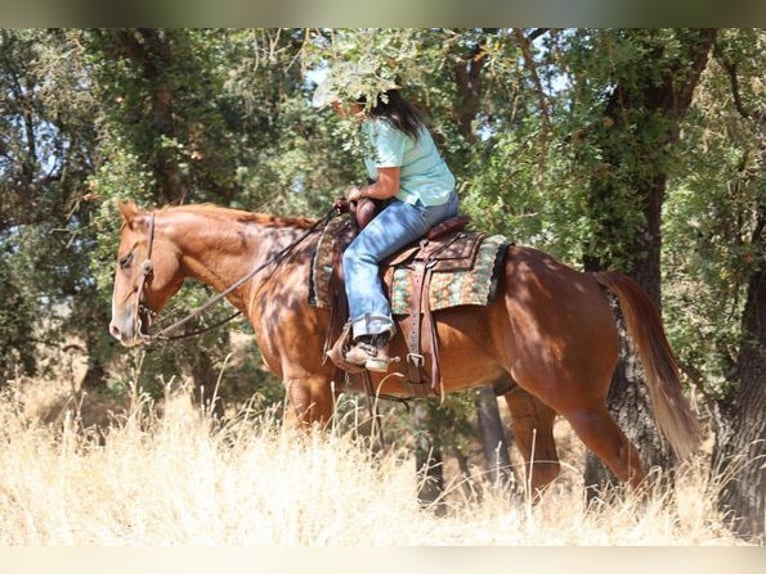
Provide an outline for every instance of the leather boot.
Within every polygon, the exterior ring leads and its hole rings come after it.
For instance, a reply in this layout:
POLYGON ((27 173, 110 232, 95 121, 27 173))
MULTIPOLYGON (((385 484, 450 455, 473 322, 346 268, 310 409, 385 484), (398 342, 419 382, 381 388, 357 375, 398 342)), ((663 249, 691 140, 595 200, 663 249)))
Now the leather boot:
POLYGON ((346 353, 345 358, 347 362, 357 365, 364 366, 367 370, 375 372, 387 372, 390 360, 388 354, 388 344, 390 337, 390 333, 386 332, 378 335, 365 335, 361 336, 356 339, 353 347, 346 353))

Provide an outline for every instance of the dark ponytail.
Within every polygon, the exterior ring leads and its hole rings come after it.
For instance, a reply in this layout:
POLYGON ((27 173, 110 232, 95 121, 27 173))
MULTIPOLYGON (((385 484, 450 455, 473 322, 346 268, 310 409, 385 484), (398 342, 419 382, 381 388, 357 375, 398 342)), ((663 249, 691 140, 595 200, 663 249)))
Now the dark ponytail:
POLYGON ((380 117, 388 119, 396 128, 410 136, 415 140, 419 139, 421 126, 426 125, 421 115, 414 105, 404 98, 398 89, 391 89, 378 96, 376 104, 373 108, 366 113, 373 117, 380 117))

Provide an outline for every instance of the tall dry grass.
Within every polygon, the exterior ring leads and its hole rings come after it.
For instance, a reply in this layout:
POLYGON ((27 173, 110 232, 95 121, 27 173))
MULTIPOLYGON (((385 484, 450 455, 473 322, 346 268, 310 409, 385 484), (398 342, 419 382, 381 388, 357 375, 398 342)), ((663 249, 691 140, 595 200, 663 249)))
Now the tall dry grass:
POLYGON ((35 409, 51 385, 26 383, 5 390, 0 405, 0 545, 320 545, 342 546, 417 545, 739 545, 715 509, 716 488, 701 465, 692 465, 680 471, 681 485, 674 494, 654 487, 642 497, 617 492, 588 506, 581 488, 571 486, 576 469, 564 469, 563 477, 540 503, 534 506, 516 493, 472 485, 483 493, 479 501, 465 493, 472 491, 456 477, 448 483, 447 513, 440 517, 417 506, 414 462, 404 450, 376 454, 339 423, 329 432, 300 437, 277 424, 271 413, 244 408, 224 424, 217 424, 209 413, 194 408, 184 393, 169 396, 160 407, 140 397, 126 413, 112 416, 108 424, 84 428, 81 417, 84 403, 71 399, 56 417, 41 417, 35 409))

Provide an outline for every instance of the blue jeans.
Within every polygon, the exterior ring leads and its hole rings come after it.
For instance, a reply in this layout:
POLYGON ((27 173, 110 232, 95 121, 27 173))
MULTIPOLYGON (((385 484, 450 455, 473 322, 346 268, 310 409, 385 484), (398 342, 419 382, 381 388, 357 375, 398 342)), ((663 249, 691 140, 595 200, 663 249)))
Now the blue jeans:
POLYGON ((400 249, 425 235, 429 229, 444 220, 457 215, 458 207, 457 193, 453 191, 447 203, 437 206, 425 207, 419 202, 415 205, 394 199, 359 233, 343 254, 343 264, 346 291, 354 339, 362 335, 374 335, 389 331, 393 333, 394 325, 389 302, 383 291, 379 267, 380 262, 400 249))

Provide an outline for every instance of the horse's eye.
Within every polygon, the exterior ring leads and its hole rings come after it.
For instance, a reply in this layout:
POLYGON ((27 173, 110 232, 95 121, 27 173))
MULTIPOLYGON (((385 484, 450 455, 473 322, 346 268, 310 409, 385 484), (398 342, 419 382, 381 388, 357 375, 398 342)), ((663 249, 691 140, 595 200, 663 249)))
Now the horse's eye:
POLYGON ((133 253, 131 252, 124 256, 119 259, 119 264, 120 268, 125 269, 129 268, 132 262, 133 258, 133 253))

